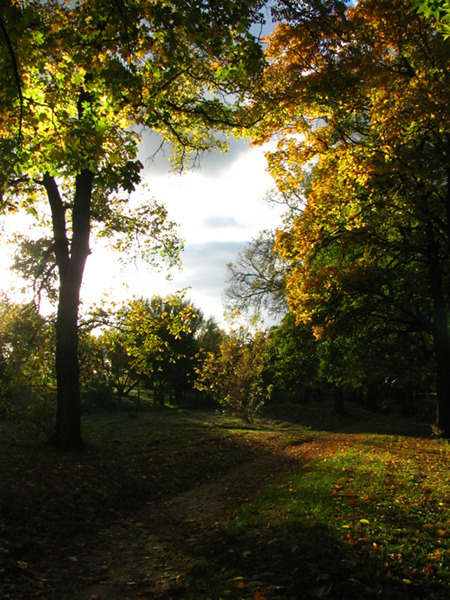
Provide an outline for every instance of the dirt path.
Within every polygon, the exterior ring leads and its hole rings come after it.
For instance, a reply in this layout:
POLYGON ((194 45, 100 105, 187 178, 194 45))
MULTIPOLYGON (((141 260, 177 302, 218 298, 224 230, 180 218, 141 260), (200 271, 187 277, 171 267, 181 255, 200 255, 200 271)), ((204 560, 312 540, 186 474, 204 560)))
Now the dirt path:
MULTIPOLYGON (((406 450, 402 439, 312 430, 286 421, 266 420, 252 429, 237 427, 235 422, 196 414, 187 418, 152 414, 132 424, 120 417, 91 423, 91 444, 85 453, 58 456, 46 447, 35 450, 35 444, 15 446, 5 443, 8 491, 0 497, 2 513, 18 528, 6 530, 5 569, 0 565, 0 599, 5 600, 126 600, 166 600, 187 598, 260 597, 260 590, 269 598, 282 600, 285 588, 295 598, 297 584, 323 588, 322 576, 334 559, 346 566, 343 582, 360 582, 360 570, 354 572, 353 565, 362 566, 368 589, 401 588, 402 579, 387 581, 380 575, 372 585, 374 564, 366 562, 361 549, 339 541, 334 531, 303 519, 286 518, 273 512, 280 506, 275 498, 290 499, 290 483, 300 471, 306 476, 299 482, 307 487, 316 465, 351 445, 361 457, 372 449, 395 456, 395 445, 409 457, 420 456, 415 438, 406 450), (234 526, 225 527, 238 509, 267 489, 267 495, 234 526), (13 507, 18 498, 20 511, 13 507)), ((422 515, 428 505, 437 512, 431 493, 417 500, 417 514, 422 515)), ((423 441, 424 464, 443 464, 442 457, 428 459, 428 441, 423 441)), ((340 477, 325 464, 323 472, 327 487, 334 494, 328 478, 340 477)), ((350 502, 355 511, 356 526, 366 514, 350 502)), ((376 538, 376 561, 382 561, 381 546, 376 538)), ((340 516, 340 496, 331 514, 340 516)), ((446 530, 440 520, 437 532, 446 530)), ((397 492, 387 487, 388 497, 397 492)), ((411 518, 406 504, 405 517, 411 518)), ((335 578, 342 584, 340 571, 335 578)), ((405 531, 412 528, 409 519, 405 531)))
POLYGON ((85 558, 82 578, 70 597, 75 600, 89 600, 168 599, 176 595, 177 587, 183 577, 195 563, 195 548, 201 545, 204 538, 236 511, 238 507, 263 487, 273 481, 289 467, 286 458, 279 454, 264 454, 232 469, 205 483, 200 484, 168 501, 151 502, 135 518, 125 522, 115 523, 103 531, 100 537, 101 541, 98 547, 91 550, 85 558))

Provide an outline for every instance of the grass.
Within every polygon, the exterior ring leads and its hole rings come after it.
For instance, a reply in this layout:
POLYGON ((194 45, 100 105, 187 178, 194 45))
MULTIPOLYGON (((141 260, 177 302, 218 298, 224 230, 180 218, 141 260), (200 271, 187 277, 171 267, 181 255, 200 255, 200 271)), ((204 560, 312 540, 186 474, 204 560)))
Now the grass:
MULTIPOLYGON (((257 598, 262 588, 269 598, 447 598, 450 581, 449 566, 448 462, 449 446, 438 442, 367 436, 332 440, 323 447, 319 442, 312 453, 298 447, 288 448, 288 454, 302 465, 241 508, 232 521, 225 524, 219 537, 211 540, 211 548, 223 548, 209 565, 209 577, 218 572, 229 597, 257 598), (233 581, 240 581, 240 591, 233 590, 233 581)), ((207 590, 200 590, 188 597, 198 597, 207 590)), ((203 580, 209 579, 203 571, 203 580)))
POLYGON ((304 598, 424 598, 435 600, 446 598, 450 583, 449 469, 450 444, 423 435, 427 429, 420 419, 406 421, 393 415, 377 417, 354 407, 350 418, 335 418, 327 407, 307 406, 288 410, 269 407, 253 428, 243 427, 239 421, 208 412, 154 409, 89 415, 84 422, 85 450, 61 455, 28 430, 6 423, 0 424, 0 599, 114 599, 256 600, 286 600, 304 598), (104 571, 119 547, 128 545, 128 566, 134 570, 133 581, 113 582, 115 575, 109 567, 108 589, 104 571), (142 549, 146 539, 168 556, 166 566, 159 567, 159 585, 142 571, 151 551, 142 549), (169 507, 178 498, 192 519, 181 517, 169 507), (204 518, 220 500, 217 520, 211 526, 204 518), (317 412, 323 414, 320 428, 317 412))

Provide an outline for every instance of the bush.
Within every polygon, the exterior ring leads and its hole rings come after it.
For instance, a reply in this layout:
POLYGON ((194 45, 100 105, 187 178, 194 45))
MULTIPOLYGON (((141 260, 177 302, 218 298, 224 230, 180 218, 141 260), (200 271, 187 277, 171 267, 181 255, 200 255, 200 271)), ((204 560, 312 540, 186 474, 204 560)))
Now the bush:
POLYGON ((94 381, 82 391, 82 407, 85 412, 91 412, 97 409, 110 409, 116 407, 117 405, 112 387, 107 383, 103 381, 94 381))
POLYGON ((0 416, 6 420, 10 420, 26 427, 35 429, 42 433, 48 437, 54 430, 56 411, 56 395, 53 390, 43 387, 29 387, 17 390, 3 398, 0 412, 0 416))
POLYGON ((209 353, 202 366, 198 371, 198 378, 196 386, 200 390, 209 392, 217 403, 226 411, 241 417, 247 423, 252 423, 266 400, 270 398, 272 386, 265 383, 264 376, 266 364, 266 345, 264 335, 258 332, 252 339, 242 329, 237 333, 232 333, 224 338, 221 342, 217 353, 209 353))

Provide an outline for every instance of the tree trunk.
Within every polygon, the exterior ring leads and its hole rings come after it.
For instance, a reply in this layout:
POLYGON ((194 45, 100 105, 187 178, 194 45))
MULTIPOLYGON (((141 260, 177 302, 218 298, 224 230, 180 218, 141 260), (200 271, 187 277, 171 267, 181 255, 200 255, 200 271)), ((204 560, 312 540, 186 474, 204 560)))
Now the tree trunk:
POLYGON ((434 346, 436 366, 436 383, 437 403, 436 426, 441 435, 446 438, 450 438, 450 339, 448 327, 448 316, 444 306, 434 308, 435 317, 434 320, 434 346))
POLYGON ((346 414, 344 399, 343 387, 336 385, 334 388, 334 410, 337 414, 341 416, 345 416, 346 414))
POLYGON ((378 392, 377 387, 372 383, 367 384, 366 403, 367 407, 370 411, 377 412, 378 410, 378 392))
POLYGON ((442 280, 439 264, 439 259, 431 226, 428 226, 427 232, 429 244, 431 249, 431 255, 435 259, 430 261, 429 269, 430 285, 433 304, 433 336, 436 370, 436 383, 437 403, 436 426, 442 437, 450 438, 450 335, 448 323, 448 312, 444 296, 442 280))
POLYGON ((81 412, 78 357, 78 303, 79 293, 76 288, 76 282, 67 282, 60 281, 60 285, 58 309, 56 324, 56 350, 55 354, 56 364, 57 392, 57 414, 55 430, 50 439, 51 443, 63 449, 72 449, 82 446, 81 429, 81 412))
POLYGON ((49 441, 60 448, 69 450, 82 446, 81 425, 81 411, 78 356, 78 312, 80 297, 80 291, 85 264, 89 252, 90 220, 90 209, 92 193, 93 173, 84 169, 76 178, 72 215, 72 236, 70 244, 67 233, 65 207, 62 201, 55 179, 48 174, 44 175, 44 185, 46 189, 51 209, 56 261, 58 267, 60 284, 56 325, 56 346, 57 410, 55 430, 49 441))

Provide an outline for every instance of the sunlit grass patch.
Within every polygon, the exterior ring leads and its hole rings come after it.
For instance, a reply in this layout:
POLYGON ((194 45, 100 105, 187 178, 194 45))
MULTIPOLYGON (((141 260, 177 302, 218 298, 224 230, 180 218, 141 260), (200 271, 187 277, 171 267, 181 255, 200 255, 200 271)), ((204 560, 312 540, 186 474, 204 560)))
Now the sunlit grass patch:
MULTIPOLYGON (((14 431, 5 427, 0 443, 0 575, 14 598, 64 598, 69 586, 83 585, 83 578, 99 577, 99 565, 109 561, 123 542, 138 550, 127 558, 137 571, 147 564, 138 544, 161 534, 164 547, 186 560, 186 569, 177 574, 169 594, 184 600, 265 600, 414 598, 432 600, 446 599, 450 580, 449 563, 448 463, 450 448, 447 442, 395 435, 330 433, 296 423, 260 418, 249 428, 228 417, 216 417, 214 413, 165 410, 90 415, 84 424, 86 449, 62 455, 34 438, 16 439, 14 431), (185 516, 179 515, 179 506, 188 507, 185 516), (172 518, 161 519, 161 510, 172 518)), ((126 589, 126 598, 147 597, 143 590, 126 589)))
POLYGON ((317 456, 243 507, 225 529, 229 557, 238 558, 234 565, 227 561, 227 570, 236 575, 240 570, 250 572, 249 586, 264 563, 270 570, 259 577, 276 598, 312 598, 316 597, 345 598, 353 596, 364 598, 381 597, 444 598, 449 585, 450 531, 448 496, 448 473, 449 445, 443 442, 392 437, 363 435, 321 446, 317 456), (296 586, 308 591, 295 591, 296 586))

